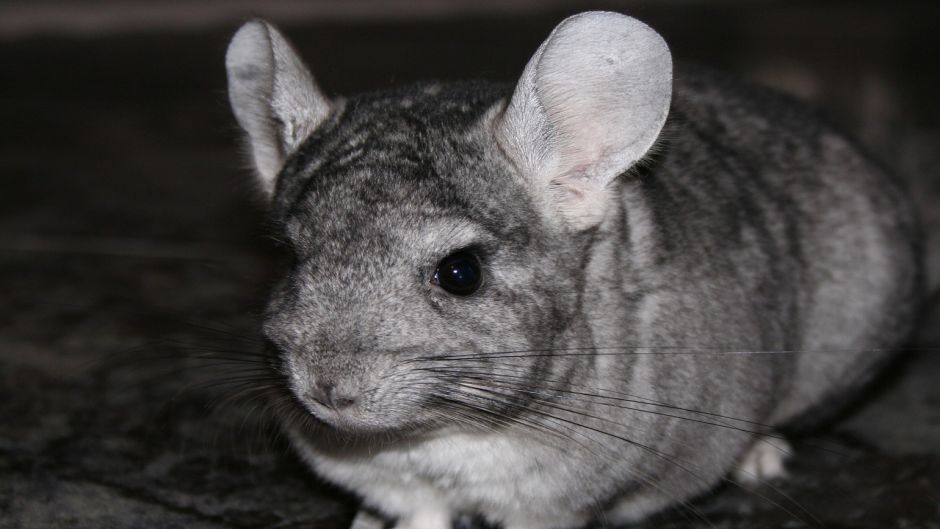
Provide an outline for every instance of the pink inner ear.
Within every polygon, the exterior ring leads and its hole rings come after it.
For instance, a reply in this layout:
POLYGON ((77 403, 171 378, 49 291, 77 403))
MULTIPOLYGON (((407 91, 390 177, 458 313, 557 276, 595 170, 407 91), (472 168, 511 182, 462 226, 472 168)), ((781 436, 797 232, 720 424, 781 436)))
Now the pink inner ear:
POLYGON ((581 188, 582 186, 577 185, 578 182, 584 182, 589 181, 593 164, 580 155, 581 160, 574 162, 573 157, 567 159, 562 161, 562 166, 558 176, 552 178, 552 183, 556 185, 581 188), (576 165, 569 166, 572 161, 576 165))
POLYGON ((556 200, 559 200, 563 209, 576 208, 583 202, 587 200, 592 192, 592 183, 591 172, 594 165, 585 161, 567 169, 562 175, 553 179, 552 184, 555 189, 556 200))
POLYGON ((564 179, 577 178, 591 178, 592 174, 605 152, 610 141, 607 135, 609 131, 599 124, 595 117, 586 111, 578 113, 560 113, 552 118, 552 124, 558 131, 562 141, 558 171, 560 178, 564 179))

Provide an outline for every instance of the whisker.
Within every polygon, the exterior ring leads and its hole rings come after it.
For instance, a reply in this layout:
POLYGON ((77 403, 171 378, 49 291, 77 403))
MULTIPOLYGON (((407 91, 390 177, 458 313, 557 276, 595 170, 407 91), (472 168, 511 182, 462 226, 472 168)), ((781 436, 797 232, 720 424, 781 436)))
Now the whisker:
MULTIPOLYGON (((784 437, 769 431, 762 431, 752 430, 735 426, 688 417, 681 416, 652 410, 646 410, 639 408, 613 403, 577 398, 578 395, 587 395, 589 394, 568 391, 564 390, 552 390, 568 394, 574 393, 575 397, 566 397, 570 400, 581 402, 588 402, 611 407, 672 418, 739 431, 756 435, 761 435, 784 440, 784 437)), ((535 386, 529 386, 517 385, 509 389, 518 390, 523 393, 534 395, 552 396, 543 391, 534 391, 530 388, 541 389, 535 386)), ((480 376, 472 376, 462 372, 456 372, 455 375, 465 376, 482 381, 492 380, 493 377, 481 372, 480 376)), ((615 399, 612 397, 606 397, 599 395, 589 395, 599 398, 615 399)), ((625 399, 616 399, 621 401, 638 402, 625 399)), ((640 404, 655 406, 654 404, 641 403, 640 404)))
MULTIPOLYGON (((663 454, 643 444, 619 435, 595 428, 542 411, 530 408, 525 408, 526 411, 535 413, 546 418, 565 423, 575 427, 582 428, 612 437, 642 449, 649 450, 697 478, 707 484, 707 480, 673 461, 674 457, 667 454, 663 454)), ((679 503, 687 507, 705 523, 712 527, 715 527, 700 510, 685 500, 680 500, 679 503)), ((634 470, 629 472, 643 483, 669 495, 667 491, 656 485, 648 476, 644 477, 634 470)), ((484 388, 472 388, 497 396, 506 396, 508 395, 484 388)), ((485 399, 499 404, 503 402, 496 399, 485 399)), ((589 440, 599 444, 597 440, 584 436, 589 440)), ((554 407, 560 411, 569 411, 562 408, 554 407)))
MULTIPOLYGON (((716 419, 712 421, 610 403, 582 399, 583 402, 592 402, 597 404, 629 410, 637 411, 745 432, 785 441, 785 436, 774 433, 774 426, 761 422, 698 409, 684 407, 633 394, 607 389, 596 389, 614 395, 606 395, 584 391, 577 391, 560 388, 551 388, 551 391, 565 394, 662 408, 711 417, 716 419), (717 419, 722 419, 759 427, 759 430, 725 423, 717 419)), ((457 367, 426 367, 417 369, 456 376, 471 375, 479 377, 484 381, 494 377, 494 373, 487 371, 475 371, 457 367)), ((511 368, 484 364, 472 367, 483 368, 501 372, 496 376, 503 377, 503 382, 513 383, 512 379, 527 380, 525 376, 504 373, 511 368)), ((832 443, 806 442, 805 446, 844 457, 848 455, 832 443)), ((574 388, 594 389, 587 386, 572 384, 568 381, 549 378, 540 378, 540 381, 566 384, 574 388)), ((519 388, 545 391, 542 387, 531 385, 518 385, 519 388)), ((789 451, 773 443, 768 443, 783 454, 792 455, 789 451)), ((567 396, 568 400, 577 400, 567 396)))
POLYGON ((786 348, 774 349, 743 347, 668 345, 647 345, 629 344, 616 346, 593 346, 562 348, 515 349, 487 352, 446 351, 407 359, 402 362, 448 361, 496 359, 503 358, 531 358, 545 356, 571 357, 576 356, 619 356, 642 355, 727 355, 732 356, 763 355, 787 355, 803 353, 820 354, 844 354, 856 352, 877 353, 899 353, 915 351, 940 351, 940 346, 927 346, 892 348, 865 348, 853 347, 816 349, 804 348, 786 348))
MULTIPOLYGON (((443 360, 450 361, 491 359, 555 357, 656 355, 785 355, 803 352, 799 350, 752 350, 744 349, 740 350, 716 347, 690 346, 649 346, 628 345, 624 346, 557 348, 524 349, 503 351, 466 353, 458 352, 447 352, 408 359, 404 362, 439 361, 443 360)), ((857 351, 856 348, 845 352, 857 351)))
MULTIPOLYGON (((772 426, 758 422, 706 411, 682 407, 665 403, 644 397, 608 389, 597 389, 617 396, 602 395, 594 393, 565 390, 553 387, 553 391, 560 391, 571 394, 631 403, 655 406, 731 420, 754 425, 772 430, 772 426)), ((469 373, 484 376, 491 376, 490 372, 467 370, 459 368, 442 368, 446 370, 450 369, 454 375, 469 373)), ((587 386, 571 384, 563 380, 547 378, 540 378, 540 381, 570 384, 571 387, 593 389, 587 386)), ((524 376, 512 374, 501 373, 497 376, 512 379, 528 380, 524 376)), ((484 366, 497 371, 505 371, 509 369, 496 366, 484 366)), ((435 368, 420 368, 427 371, 440 372, 435 368)))
MULTIPOLYGON (((676 456, 662 452, 644 444, 604 430, 564 419, 559 419, 572 424, 625 442, 655 455, 683 470, 708 485, 708 481, 679 462, 676 456)), ((734 485, 746 491, 767 502, 802 523, 806 523, 804 519, 780 503, 757 491, 748 488, 730 478, 722 476, 720 480, 734 485)), ((780 495, 813 520, 818 527, 826 528, 825 524, 814 515, 776 487, 765 480, 758 480, 761 484, 768 487, 774 492, 780 495)), ((555 410, 566 412, 619 426, 623 426, 607 419, 569 409, 549 401, 539 402, 555 410)), ((497 395, 504 395, 494 391, 476 386, 468 386, 481 391, 487 391, 497 395)), ((541 413, 537 410, 531 409, 530 411, 541 413)))

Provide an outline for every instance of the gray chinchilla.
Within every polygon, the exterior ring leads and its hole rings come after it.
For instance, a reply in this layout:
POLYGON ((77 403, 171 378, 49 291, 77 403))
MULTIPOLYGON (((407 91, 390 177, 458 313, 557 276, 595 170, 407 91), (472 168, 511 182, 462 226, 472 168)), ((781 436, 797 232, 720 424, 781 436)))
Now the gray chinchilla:
POLYGON ((678 505, 723 481, 779 476, 786 443, 775 433, 832 409, 837 398, 860 384, 908 337, 921 289, 917 226, 902 187, 847 140, 793 101, 702 69, 673 69, 670 51, 658 33, 632 17, 593 11, 563 20, 536 52, 514 86, 477 82, 426 84, 341 99, 326 98, 286 39, 265 21, 249 21, 234 36, 226 57, 231 105, 243 130, 272 216, 292 254, 290 269, 271 295, 263 324, 274 370, 284 386, 280 405, 292 443, 318 475, 359 495, 365 507, 404 529, 445 529, 456 519, 472 517, 510 529, 572 529, 594 521, 617 523, 639 520, 667 506, 678 505))

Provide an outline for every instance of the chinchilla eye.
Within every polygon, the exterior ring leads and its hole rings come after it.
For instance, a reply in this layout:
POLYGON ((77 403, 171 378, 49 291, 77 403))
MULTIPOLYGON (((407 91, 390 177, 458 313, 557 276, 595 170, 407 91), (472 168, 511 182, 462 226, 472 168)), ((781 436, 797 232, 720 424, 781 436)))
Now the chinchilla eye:
POLYGON ((482 282, 482 273, 479 260, 472 252, 461 250, 446 257, 438 264, 431 281, 453 295, 466 296, 472 294, 478 290, 482 282))

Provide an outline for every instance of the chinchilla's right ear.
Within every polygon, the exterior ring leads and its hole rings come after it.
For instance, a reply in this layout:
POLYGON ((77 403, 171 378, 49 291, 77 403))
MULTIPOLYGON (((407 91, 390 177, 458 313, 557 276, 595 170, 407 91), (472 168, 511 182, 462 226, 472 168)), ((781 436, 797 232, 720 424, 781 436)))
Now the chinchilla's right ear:
POLYGON ((273 194, 277 176, 286 159, 313 130, 324 121, 330 111, 330 102, 316 86, 312 76, 290 44, 273 26, 263 20, 253 20, 243 25, 232 38, 226 54, 229 99, 235 116, 242 129, 246 132, 252 158, 260 180, 260 187, 269 196, 273 194))

